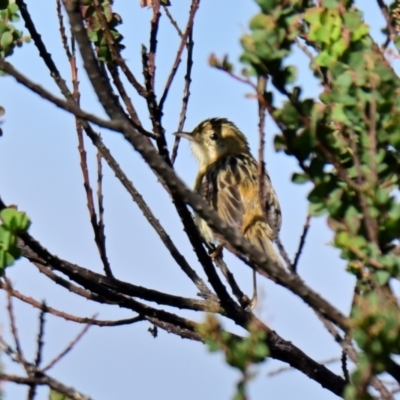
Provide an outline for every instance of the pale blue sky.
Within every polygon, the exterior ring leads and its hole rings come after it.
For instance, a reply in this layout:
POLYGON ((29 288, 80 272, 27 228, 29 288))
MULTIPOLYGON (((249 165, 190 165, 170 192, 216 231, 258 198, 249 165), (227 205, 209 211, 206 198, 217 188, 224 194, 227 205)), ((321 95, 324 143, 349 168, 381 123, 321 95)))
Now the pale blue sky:
MULTIPOLYGON (((31 234, 53 253, 85 267, 101 272, 101 265, 92 237, 82 183, 73 118, 15 83, 12 78, 0 78, 0 103, 6 110, 0 147, 0 194, 5 202, 16 204, 32 218, 31 234)), ((223 363, 221 355, 209 354, 203 345, 160 331, 156 340, 146 331, 150 325, 144 322, 131 326, 108 328, 92 327, 76 348, 51 371, 51 375, 98 400, 114 399, 173 400, 230 399, 238 374, 223 363)), ((203 0, 196 21, 194 36, 195 43, 191 95, 185 128, 189 130, 203 119, 216 116, 230 118, 249 138, 253 153, 257 152, 257 107, 255 101, 246 98, 247 88, 207 65, 209 53, 227 54, 236 62, 241 50, 238 38, 246 32, 249 19, 258 11, 254 1, 203 0)), ((196 289, 175 264, 128 194, 105 165, 104 169, 105 215, 108 254, 116 276, 136 284, 179 295, 195 296, 196 289)), ((262 296, 257 312, 270 327, 314 358, 321 361, 340 355, 339 349, 308 306, 282 288, 260 277, 259 285, 262 296)), ((298 271, 306 282, 344 312, 348 312, 351 299, 353 278, 344 271, 344 263, 338 259, 338 252, 329 246, 332 236, 323 217, 313 221, 298 271)), ((170 201, 141 159, 117 133, 103 131, 104 140, 190 262, 201 272, 170 201)), ((306 194, 310 187, 293 185, 289 179, 297 164, 283 155, 274 153, 272 139, 277 130, 269 119, 266 127, 267 143, 266 154, 267 166, 283 209, 282 239, 290 256, 295 254, 307 211, 306 194)), ((16 289, 52 306, 80 316, 90 316, 98 311, 101 319, 117 319, 133 315, 127 311, 82 300, 50 282, 24 259, 8 271, 16 289)), ((260 369, 250 388, 250 399, 309 399, 330 400, 336 397, 299 372, 289 371, 269 379, 265 374, 284 364, 269 360, 260 369)), ((122 53, 132 69, 140 77, 140 44, 148 42, 150 10, 139 8, 138 1, 117 0, 114 9, 125 18, 121 29, 127 49, 122 53)), ((69 67, 60 44, 54 1, 41 0, 40 8, 34 0, 26 2, 37 27, 64 77, 69 80, 69 67)), ((10 61, 21 71, 58 95, 58 91, 32 42, 17 50, 10 61)), ((159 96, 162 90, 178 44, 178 37, 164 16, 159 35, 156 82, 159 96)), ((45 363, 59 352, 82 327, 48 315, 46 327, 45 363)), ((15 300, 17 322, 26 356, 33 357, 37 324, 37 311, 15 300)), ((179 121, 184 69, 181 67, 165 107, 164 125, 170 147, 179 121)), ((308 61, 299 51, 290 61, 299 68, 299 84, 304 87, 304 96, 315 96, 319 90, 307 69, 308 61)), ((186 143, 182 143, 175 170, 191 186, 197 167, 186 143)), ((249 268, 228 255, 227 260, 246 292, 251 293, 251 274, 249 268)), ((80 65, 83 109, 102 113, 80 65)), ((373 25, 373 34, 378 36, 383 20, 374 2, 358 1, 362 5, 367 3, 366 20, 373 25)), ((181 25, 186 21, 188 4, 174 0, 171 11, 181 25)), ((11 343, 3 293, 0 298, 0 322, 6 339, 11 343)), ((144 102, 132 90, 130 94, 146 127, 150 127, 144 102)), ((6 400, 24 398, 27 389, 5 384, 6 400)), ((95 166, 94 151, 88 143, 89 165, 95 166)), ((8 372, 20 370, 3 358, 8 372)), ((37 399, 46 399, 48 389, 40 389, 37 399)), ((186 312, 182 314, 201 320, 203 315, 186 312)), ((340 374, 340 367, 337 362, 331 368, 340 374)))

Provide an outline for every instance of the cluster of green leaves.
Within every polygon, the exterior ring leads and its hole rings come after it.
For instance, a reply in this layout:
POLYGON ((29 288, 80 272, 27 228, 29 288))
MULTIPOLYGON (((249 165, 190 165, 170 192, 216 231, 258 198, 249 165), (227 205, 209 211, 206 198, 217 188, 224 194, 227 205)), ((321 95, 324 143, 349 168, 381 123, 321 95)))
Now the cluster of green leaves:
POLYGON ((218 320, 213 314, 208 315, 204 324, 200 325, 198 330, 211 352, 222 351, 225 355, 226 362, 231 366, 239 370, 242 375, 242 379, 238 382, 234 400, 242 400, 246 399, 246 384, 250 378, 249 369, 252 365, 263 362, 269 353, 266 343, 266 333, 254 326, 249 326, 249 336, 245 338, 239 337, 228 332, 223 329, 218 320))
POLYGON ((61 393, 53 389, 50 389, 49 395, 48 399, 51 400, 72 400, 72 399, 64 394, 61 393))
POLYGON ((311 0, 300 1, 292 0, 283 2, 279 0, 256 0, 262 11, 254 16, 250 23, 251 34, 242 36, 241 43, 244 50, 240 60, 251 67, 251 69, 248 74, 260 76, 269 75, 272 79, 275 86, 280 90, 284 90, 285 84, 295 81, 295 67, 290 65, 285 67, 282 61, 291 53, 291 48, 296 38, 301 32, 301 26, 299 22, 303 9, 312 4, 311 0))
POLYGON ((85 21, 88 34, 90 41, 94 43, 98 58, 100 60, 112 65, 115 62, 107 39, 107 34, 111 35, 114 48, 116 49, 118 53, 126 47, 122 44, 123 36, 116 28, 122 23, 122 19, 119 14, 113 12, 112 9, 113 0, 98 0, 99 7, 94 4, 93 0, 88 0, 85 5, 82 6, 82 14, 85 21), (107 26, 103 26, 105 21, 107 26))
MULTIPOLYGON (((400 4, 399 0, 395 0, 390 3, 390 4, 388 8, 392 16, 395 27, 394 27, 397 32, 400 32, 400 4)), ((398 36, 394 39, 394 43, 397 49, 400 50, 400 36, 398 36)), ((383 30, 386 34, 390 33, 387 28, 383 29, 383 30)))
POLYGON ((0 57, 4 58, 12 55, 14 50, 16 46, 19 47, 25 42, 29 41, 31 37, 24 37, 22 31, 18 30, 11 22, 18 22, 20 18, 19 15, 19 9, 15 2, 11 0, 0 0, 0 57))
POLYGON ((28 229, 30 225, 29 219, 25 213, 12 208, 5 208, 0 213, 0 218, 1 222, 0 227, 0 276, 3 275, 5 268, 13 264, 20 256, 20 251, 17 245, 17 238, 18 234, 25 233, 28 229))
MULTIPOLYGON (((400 259, 396 246, 400 237, 400 205, 396 195, 399 189, 400 157, 400 80, 369 34, 369 27, 364 23, 362 14, 350 0, 323 0, 317 7, 312 1, 294 0, 257 0, 261 11, 250 22, 251 33, 242 37, 243 53, 241 60, 250 67, 247 74, 269 78, 275 88, 264 94, 264 102, 281 132, 275 139, 276 149, 295 157, 302 171, 292 175, 295 183, 309 182, 314 186, 309 194, 310 210, 313 215, 327 215, 329 225, 335 233, 334 243, 341 251, 341 255, 348 263, 348 270, 357 277, 361 301, 354 302, 354 337, 364 353, 359 357, 366 362, 358 364, 353 383, 357 384, 357 376, 365 376, 367 370, 373 374, 387 369, 391 354, 399 354, 400 332, 399 310, 397 304, 386 300, 391 295, 387 285, 390 278, 398 278, 400 273, 400 259), (323 89, 318 99, 301 98, 301 87, 292 85, 296 80, 293 67, 286 60, 296 42, 309 48, 310 66, 323 89), (274 101, 273 90, 281 92, 286 98, 282 105, 274 101), (388 295, 376 296, 376 290, 383 290, 388 295)), ((366 392, 348 390, 347 398, 369 398, 366 392)), ((221 62, 218 67, 223 69, 221 62)))

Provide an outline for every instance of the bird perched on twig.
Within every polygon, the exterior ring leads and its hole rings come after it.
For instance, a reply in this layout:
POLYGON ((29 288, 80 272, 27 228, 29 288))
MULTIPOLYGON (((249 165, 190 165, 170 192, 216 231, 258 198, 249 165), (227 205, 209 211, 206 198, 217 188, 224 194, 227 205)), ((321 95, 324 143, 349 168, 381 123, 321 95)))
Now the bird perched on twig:
MULTIPOLYGON (((221 219, 229 224, 238 228, 251 243, 265 253, 270 260, 280 263, 279 258, 273 246, 273 242, 279 231, 281 224, 281 211, 277 196, 273 188, 267 171, 263 177, 263 193, 260 197, 257 162, 251 154, 246 137, 233 123, 224 118, 211 118, 201 122, 191 133, 179 132, 174 135, 190 140, 192 152, 199 163, 199 171, 195 181, 194 190, 201 194, 207 203, 216 210, 221 219), (261 199, 265 203, 261 206, 261 199)), ((229 244, 213 232, 204 220, 196 215, 195 220, 201 234, 207 244, 219 246, 212 256, 216 257, 220 255, 222 247, 230 248, 229 244)), ((254 308, 257 298, 256 283, 254 274, 254 292, 250 307, 254 308)))

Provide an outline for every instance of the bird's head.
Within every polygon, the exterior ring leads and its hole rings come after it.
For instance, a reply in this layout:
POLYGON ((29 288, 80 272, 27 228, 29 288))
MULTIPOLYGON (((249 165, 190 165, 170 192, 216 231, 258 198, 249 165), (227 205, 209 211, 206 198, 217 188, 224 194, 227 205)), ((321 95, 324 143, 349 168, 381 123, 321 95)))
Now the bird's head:
POLYGON ((190 140, 192 150, 194 155, 202 167, 212 164, 220 158, 232 154, 238 154, 243 153, 247 154, 250 152, 247 140, 243 133, 231 122, 224 118, 210 118, 202 122, 191 132, 178 132, 174 135, 190 140))

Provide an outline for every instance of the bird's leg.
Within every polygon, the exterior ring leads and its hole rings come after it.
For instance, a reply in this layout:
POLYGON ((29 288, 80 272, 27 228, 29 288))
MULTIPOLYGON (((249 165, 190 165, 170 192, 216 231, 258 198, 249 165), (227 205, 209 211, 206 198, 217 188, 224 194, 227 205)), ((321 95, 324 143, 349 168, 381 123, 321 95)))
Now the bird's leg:
POLYGON ((257 270, 253 269, 253 295, 247 308, 249 311, 253 311, 257 304, 258 298, 257 290, 256 271, 257 270))

